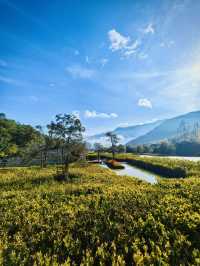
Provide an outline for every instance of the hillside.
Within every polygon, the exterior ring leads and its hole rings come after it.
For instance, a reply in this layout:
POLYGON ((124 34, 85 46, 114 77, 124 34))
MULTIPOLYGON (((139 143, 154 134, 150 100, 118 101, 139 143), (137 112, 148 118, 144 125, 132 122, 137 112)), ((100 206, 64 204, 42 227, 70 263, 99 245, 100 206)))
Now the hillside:
POLYGON ((161 124, 154 128, 149 132, 148 132, 142 136, 140 136, 127 143, 127 145, 132 145, 145 144, 156 143, 166 139, 170 139, 176 136, 177 136, 178 130, 181 124, 181 123, 185 123, 186 127, 191 129, 194 125, 196 122, 200 123, 200 111, 195 111, 197 112, 192 112, 179 116, 175 117, 171 119, 164 120, 161 124))
MULTIPOLYGON (((120 138, 121 139, 121 143, 125 143, 129 141, 130 140, 134 139, 147 133, 162 123, 162 120, 160 120, 155 122, 138 125, 131 126, 125 127, 119 127, 114 130, 113 129, 113 133, 117 134, 120 138)), ((88 137, 87 140, 88 142, 93 143, 98 142, 105 143, 106 141, 105 133, 101 133, 93 136, 88 137)))
POLYGON ((0 116, 0 157, 13 156, 17 154, 22 150, 32 141, 36 139, 40 136, 40 133, 36 130, 30 125, 26 125, 18 123, 14 120, 13 120, 6 118, 5 114, 1 113, 0 116))

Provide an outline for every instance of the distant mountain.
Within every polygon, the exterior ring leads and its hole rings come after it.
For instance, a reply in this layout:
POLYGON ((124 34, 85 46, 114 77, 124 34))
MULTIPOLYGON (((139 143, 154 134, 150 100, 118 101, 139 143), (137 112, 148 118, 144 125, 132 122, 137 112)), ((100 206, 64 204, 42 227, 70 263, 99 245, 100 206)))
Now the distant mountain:
MULTIPOLYGON (((155 122, 142 124, 141 125, 137 125, 125 127, 119 127, 112 131, 113 133, 117 134, 120 138, 120 142, 124 144, 131 140, 132 140, 147 133, 159 125, 164 121, 160 120, 155 122)), ((104 132, 93 136, 87 137, 87 141, 92 144, 96 142, 101 142, 99 143, 105 144, 107 139, 104 132)))
POLYGON ((135 145, 144 144, 157 143, 163 140, 170 139, 177 136, 178 129, 180 128, 181 123, 183 124, 184 123, 187 128, 192 128, 197 121, 200 125, 200 111, 195 111, 197 112, 192 112, 179 116, 169 119, 162 121, 159 125, 155 127, 150 131, 143 135, 136 138, 135 138, 127 143, 127 145, 133 146, 135 145))

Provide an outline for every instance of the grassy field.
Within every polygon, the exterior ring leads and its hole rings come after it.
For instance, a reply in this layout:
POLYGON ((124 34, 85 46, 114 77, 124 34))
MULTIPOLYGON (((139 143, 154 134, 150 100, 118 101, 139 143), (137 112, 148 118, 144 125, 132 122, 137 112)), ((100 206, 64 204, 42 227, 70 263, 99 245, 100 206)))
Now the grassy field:
POLYGON ((36 167, 28 168, 15 168, 0 170, 0 265, 175 265, 200 265, 200 178, 172 179, 160 179, 159 183, 154 186, 134 178, 118 176, 111 171, 95 165, 83 166, 74 166, 69 170, 73 182, 58 182, 54 180, 55 168, 40 169, 36 167))

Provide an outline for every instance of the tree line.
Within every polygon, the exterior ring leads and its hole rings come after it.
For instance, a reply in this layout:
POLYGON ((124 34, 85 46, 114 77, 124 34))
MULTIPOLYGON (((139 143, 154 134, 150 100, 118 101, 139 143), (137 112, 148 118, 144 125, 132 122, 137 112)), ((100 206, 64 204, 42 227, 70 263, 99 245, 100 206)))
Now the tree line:
POLYGON ((41 167, 46 167, 47 165, 50 152, 56 156, 57 162, 57 170, 60 177, 66 179, 69 175, 69 164, 83 157, 86 149, 82 134, 85 130, 80 121, 75 115, 69 114, 60 114, 56 115, 55 120, 50 122, 44 130, 40 124, 34 128, 29 125, 23 125, 14 121, 6 118, 5 114, 0 114, 0 157, 3 162, 12 157, 20 157, 24 164, 39 156, 41 167))
MULTIPOLYGON (((69 165, 73 162, 84 159, 87 149, 87 144, 83 138, 83 133, 85 130, 79 118, 72 114, 60 114, 56 115, 54 121, 51 121, 44 129, 41 125, 37 125, 35 128, 29 125, 25 125, 18 123, 15 121, 7 118, 5 114, 0 114, 0 160, 6 163, 8 159, 13 157, 20 158, 23 165, 31 163, 35 158, 39 159, 41 167, 46 167, 51 157, 56 158, 57 170, 57 174, 62 178, 68 178, 69 174, 69 165)), ((115 159, 115 154, 118 152, 124 152, 124 146, 119 144, 119 139, 117 135, 112 132, 107 132, 106 135, 110 141, 110 148, 105 148, 101 143, 95 143, 94 148, 98 155, 99 160, 100 158, 100 152, 105 151, 112 153, 112 158, 115 159)))

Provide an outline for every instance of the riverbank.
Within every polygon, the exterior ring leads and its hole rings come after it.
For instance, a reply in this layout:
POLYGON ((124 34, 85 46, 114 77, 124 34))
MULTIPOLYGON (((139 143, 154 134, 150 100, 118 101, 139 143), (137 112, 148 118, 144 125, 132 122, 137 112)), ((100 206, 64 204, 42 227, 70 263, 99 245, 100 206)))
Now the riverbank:
MULTIPOLYGON (((195 162, 186 160, 181 160, 165 158, 155 157, 142 157, 128 153, 126 154, 116 154, 114 158, 120 162, 125 162, 129 163, 129 164, 151 172, 157 175, 170 178, 174 177, 175 178, 183 178, 191 176, 198 176, 200 171, 200 160, 199 162, 195 162)), ((101 156, 102 159, 108 159, 112 158, 112 155, 108 153, 102 153, 101 156)), ((89 153, 87 157, 91 159, 95 159, 97 154, 93 153, 89 153)))

